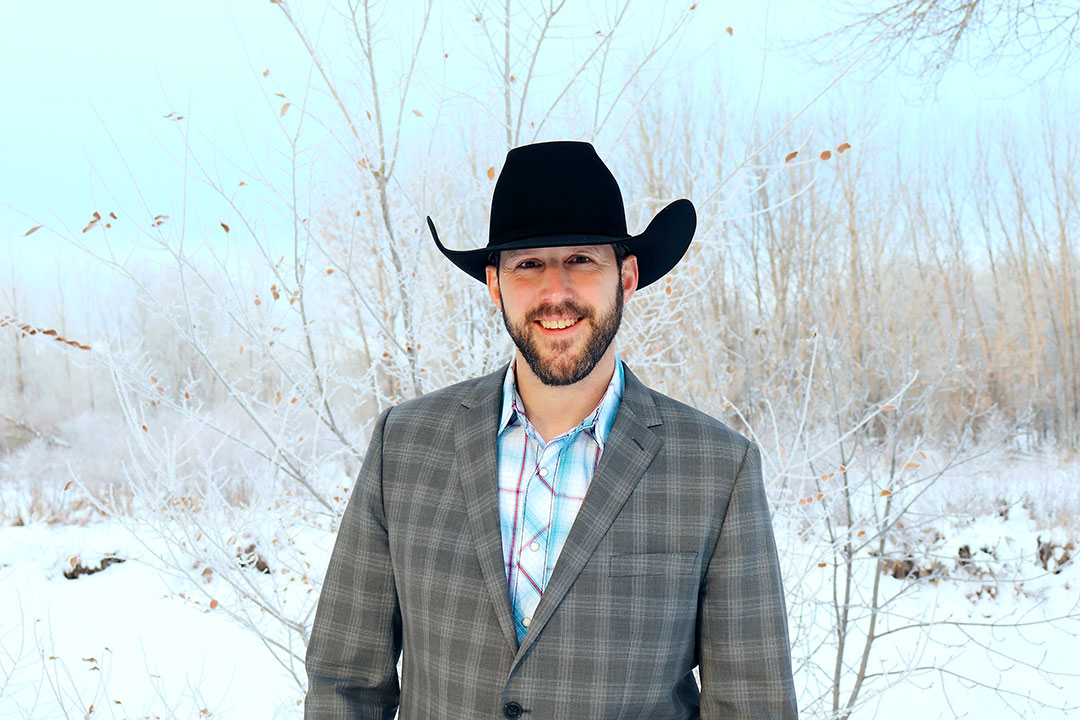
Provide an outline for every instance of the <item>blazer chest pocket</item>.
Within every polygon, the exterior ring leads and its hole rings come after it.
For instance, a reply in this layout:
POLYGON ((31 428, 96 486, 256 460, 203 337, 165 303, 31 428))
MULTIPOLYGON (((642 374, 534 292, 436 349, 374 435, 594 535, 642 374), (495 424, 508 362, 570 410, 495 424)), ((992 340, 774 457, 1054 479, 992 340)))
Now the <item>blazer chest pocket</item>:
POLYGON ((660 576, 691 575, 696 572, 698 552, 678 552, 676 553, 646 553, 619 555, 611 557, 609 563, 609 577, 624 577, 653 575, 660 576))

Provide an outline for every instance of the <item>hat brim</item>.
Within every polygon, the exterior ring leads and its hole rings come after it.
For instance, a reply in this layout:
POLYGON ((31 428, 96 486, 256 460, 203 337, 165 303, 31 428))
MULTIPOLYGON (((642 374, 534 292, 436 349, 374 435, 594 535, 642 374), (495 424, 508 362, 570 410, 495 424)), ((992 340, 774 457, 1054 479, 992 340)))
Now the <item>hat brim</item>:
POLYGON ((486 268, 490 253, 509 250, 621 243, 627 247, 629 253, 637 257, 639 274, 638 289, 646 287, 667 274, 685 255, 696 229, 696 212, 690 199, 679 199, 669 204, 656 215, 643 232, 635 236, 616 237, 586 234, 564 234, 525 238, 497 245, 471 250, 451 250, 442 245, 432 219, 427 216, 427 224, 436 245, 442 254, 468 275, 486 284, 486 268))

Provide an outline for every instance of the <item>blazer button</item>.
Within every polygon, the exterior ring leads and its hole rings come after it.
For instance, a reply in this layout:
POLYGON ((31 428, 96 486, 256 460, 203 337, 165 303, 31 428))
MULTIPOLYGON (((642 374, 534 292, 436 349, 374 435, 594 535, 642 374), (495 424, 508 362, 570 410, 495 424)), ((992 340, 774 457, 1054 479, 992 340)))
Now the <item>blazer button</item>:
POLYGON ((504 705, 502 710, 505 717, 511 720, 516 720, 521 717, 524 711, 521 705, 516 702, 511 702, 504 705))

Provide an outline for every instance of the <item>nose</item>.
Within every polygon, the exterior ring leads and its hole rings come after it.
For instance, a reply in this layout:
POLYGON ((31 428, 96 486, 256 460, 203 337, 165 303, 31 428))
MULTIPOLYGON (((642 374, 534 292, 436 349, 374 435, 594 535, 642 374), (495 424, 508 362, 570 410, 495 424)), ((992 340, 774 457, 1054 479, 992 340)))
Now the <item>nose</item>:
POLYGON ((552 264, 546 265, 541 274, 540 290, 541 299, 545 299, 556 305, 573 297, 572 286, 572 271, 560 264, 552 264))

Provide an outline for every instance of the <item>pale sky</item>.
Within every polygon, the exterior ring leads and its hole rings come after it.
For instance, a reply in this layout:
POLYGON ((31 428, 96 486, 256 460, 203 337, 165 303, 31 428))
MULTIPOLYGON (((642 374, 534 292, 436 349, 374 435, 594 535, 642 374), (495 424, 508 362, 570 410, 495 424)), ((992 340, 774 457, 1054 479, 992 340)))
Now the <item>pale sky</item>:
MULTIPOLYGON (((239 160, 258 155, 264 137, 281 141, 275 92, 283 92, 298 108, 303 88, 318 85, 304 49, 273 3, 262 0, 188 0, 183 3, 112 0, 102 3, 0 1, 0 64, 4 77, 0 135, 0 286, 7 286, 11 261, 24 285, 55 285, 57 273, 74 281, 88 277, 86 259, 46 229, 24 238, 27 229, 40 223, 82 229, 95 209, 105 213, 118 206, 175 209, 184 188, 178 129, 201 135, 228 156, 239 160), (187 114, 186 127, 165 116, 171 113, 187 114), (142 196, 140 200, 127 173, 133 173, 142 196)), ((814 97, 831 78, 830 69, 810 68, 798 53, 783 51, 784 41, 805 38, 826 22, 812 4, 783 0, 753 5, 725 0, 698 0, 693 23, 678 50, 687 75, 719 67, 728 102, 754 103, 760 85, 762 107, 797 108, 814 97)), ((900 127, 905 123, 957 122, 997 111, 1024 109, 1044 94, 1075 93, 1079 86, 1076 70, 1029 87, 1012 67, 980 76, 961 65, 948 74, 937 99, 923 101, 913 80, 899 76, 872 78, 857 74, 843 80, 825 97, 858 97, 870 111, 900 127)), ((446 51, 454 91, 484 82, 470 47, 477 39, 470 22, 475 3, 437 0, 429 52, 446 51)), ((325 16, 319 47, 338 62, 342 43, 339 19, 322 13, 322 0, 294 0, 291 6, 315 34, 325 16)), ((386 28, 407 27, 421 3, 411 0, 391 4, 386 28)), ((187 188, 189 210, 215 214, 219 209, 211 194, 190 184, 187 188)), ((659 2, 641 2, 631 26, 646 34, 659 2)), ((441 90, 439 76, 432 72, 418 88, 417 104, 441 90)), ((598 22, 604 14, 578 1, 576 11, 582 23, 598 22)), ((442 117, 442 123, 469 122, 469 117, 442 117)), ((668 12, 682 11, 686 3, 666 4, 668 12)))

